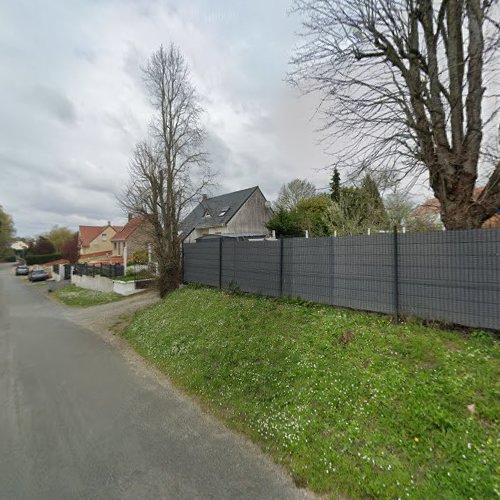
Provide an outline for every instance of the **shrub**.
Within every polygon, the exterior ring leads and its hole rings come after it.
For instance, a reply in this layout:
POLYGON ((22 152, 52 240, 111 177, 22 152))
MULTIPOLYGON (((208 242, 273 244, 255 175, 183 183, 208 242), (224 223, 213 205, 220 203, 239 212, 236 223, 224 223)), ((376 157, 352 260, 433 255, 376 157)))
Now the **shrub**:
POLYGON ((16 256, 14 251, 10 248, 7 247, 5 248, 0 249, 0 261, 11 262, 15 262, 16 260, 16 256))
POLYGON ((144 265, 148 263, 148 256, 147 252, 143 250, 140 250, 133 253, 132 257, 129 261, 128 259, 127 265, 144 265))

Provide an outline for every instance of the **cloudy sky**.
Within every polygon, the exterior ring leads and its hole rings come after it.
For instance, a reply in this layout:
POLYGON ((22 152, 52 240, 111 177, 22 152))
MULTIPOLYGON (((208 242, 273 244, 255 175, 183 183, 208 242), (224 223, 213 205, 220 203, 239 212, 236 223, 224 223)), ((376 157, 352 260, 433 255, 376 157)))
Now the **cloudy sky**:
POLYGON ((192 0, 188 2, 164 0, 53 0, 46 2, 17 0, 0 2, 0 204, 13 215, 19 235, 32 235, 45 231, 54 225, 67 225, 76 229, 79 224, 96 224, 111 220, 118 223, 124 219, 115 199, 126 181, 128 162, 134 144, 145 136, 150 111, 139 69, 153 50, 171 41, 179 45, 189 64, 206 111, 204 120, 209 134, 207 146, 219 175, 214 194, 259 185, 269 199, 274 199, 281 185, 295 177, 308 178, 320 188, 328 184, 328 173, 319 169, 328 163, 314 131, 318 124, 311 120, 315 104, 308 98, 300 98, 284 81, 300 20, 289 14, 290 0, 239 2, 220 0, 192 0))

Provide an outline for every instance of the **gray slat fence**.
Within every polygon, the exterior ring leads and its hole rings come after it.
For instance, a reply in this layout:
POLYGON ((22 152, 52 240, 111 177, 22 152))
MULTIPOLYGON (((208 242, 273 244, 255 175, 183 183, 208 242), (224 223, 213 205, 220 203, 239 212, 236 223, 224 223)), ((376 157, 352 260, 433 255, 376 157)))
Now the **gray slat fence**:
POLYGON ((320 303, 383 313, 408 315, 474 327, 500 329, 500 229, 432 232, 428 233, 382 234, 329 238, 295 238, 273 241, 256 241, 212 240, 184 245, 184 282, 194 282, 216 287, 228 288, 233 284, 243 291, 265 295, 298 297, 320 303))

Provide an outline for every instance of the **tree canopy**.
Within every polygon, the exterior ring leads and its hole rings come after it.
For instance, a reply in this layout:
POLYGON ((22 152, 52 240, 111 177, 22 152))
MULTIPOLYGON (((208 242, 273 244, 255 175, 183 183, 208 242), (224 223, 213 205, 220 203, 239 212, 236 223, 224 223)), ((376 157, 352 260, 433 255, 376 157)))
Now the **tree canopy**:
POLYGON ((79 242, 78 233, 73 233, 71 237, 65 240, 61 248, 61 256, 72 264, 78 263, 79 257, 79 242))
POLYGON ((43 236, 52 243, 57 251, 61 252, 63 245, 74 236, 74 232, 68 228, 63 226, 55 226, 48 232, 43 236))
POLYGON ((279 207, 275 214, 266 226, 271 230, 275 230, 278 236, 304 236, 306 229, 311 237, 318 237, 336 234, 356 234, 363 233, 370 229, 375 230, 388 228, 388 220, 383 201, 376 183, 370 175, 366 175, 358 185, 340 187, 340 176, 336 173, 336 182, 332 182, 331 187, 332 192, 328 194, 322 194, 304 197, 289 209, 279 207), (332 201, 334 196, 338 201, 332 201))
POLYGON ((299 179, 297 178, 282 186, 275 204, 276 208, 279 209, 291 210, 297 207, 297 204, 302 200, 315 196, 316 192, 316 187, 310 182, 305 179, 299 179))
POLYGON ((14 224, 12 216, 5 211, 0 204, 0 259, 11 257, 13 253, 10 248, 10 244, 15 235, 15 231, 14 224))
POLYGON ((44 236, 42 235, 35 240, 31 242, 27 252, 27 254, 34 255, 45 255, 52 254, 56 253, 56 249, 52 242, 44 236))
POLYGON ((4 246, 12 241, 15 234, 14 224, 12 216, 5 211, 0 204, 0 246, 4 246))

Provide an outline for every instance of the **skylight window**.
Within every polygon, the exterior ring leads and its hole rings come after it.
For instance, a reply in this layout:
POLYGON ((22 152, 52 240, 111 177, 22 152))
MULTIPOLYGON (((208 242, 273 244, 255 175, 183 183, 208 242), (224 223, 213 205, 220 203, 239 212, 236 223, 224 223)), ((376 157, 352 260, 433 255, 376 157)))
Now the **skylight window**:
POLYGON ((220 217, 224 216, 226 214, 227 210, 223 210, 217 215, 220 217))

